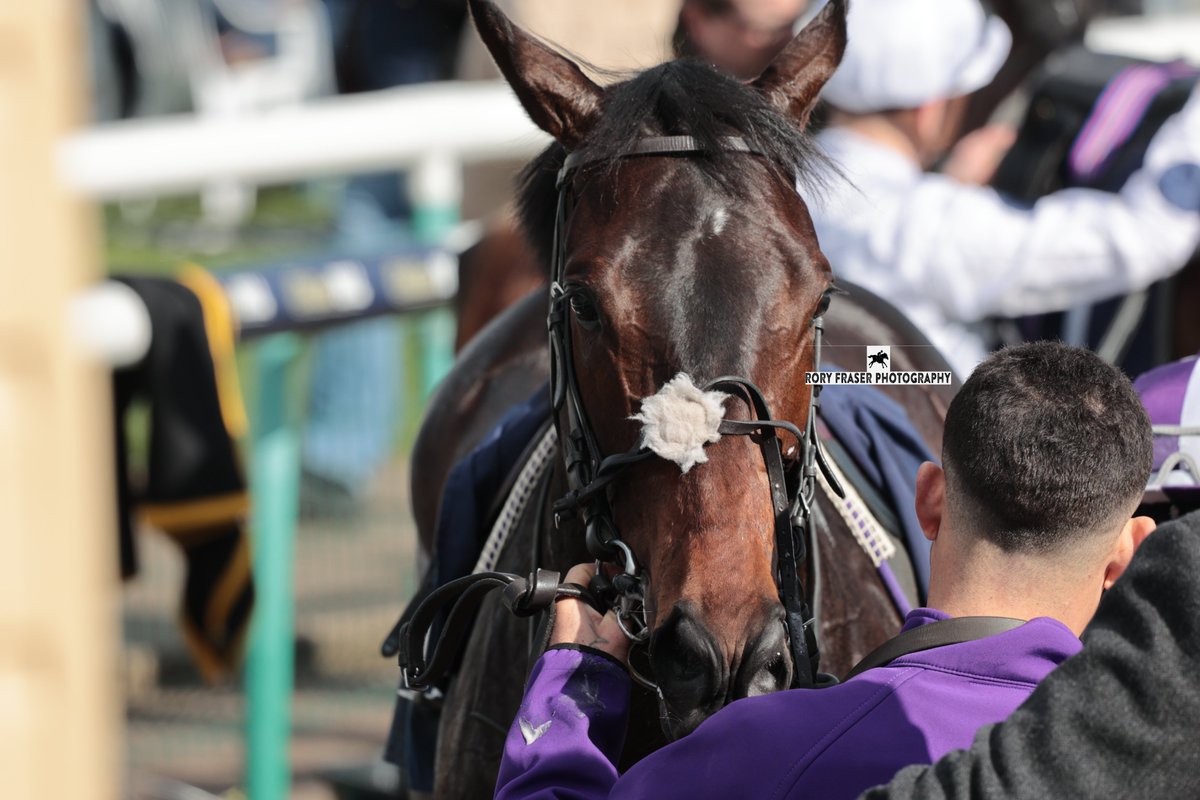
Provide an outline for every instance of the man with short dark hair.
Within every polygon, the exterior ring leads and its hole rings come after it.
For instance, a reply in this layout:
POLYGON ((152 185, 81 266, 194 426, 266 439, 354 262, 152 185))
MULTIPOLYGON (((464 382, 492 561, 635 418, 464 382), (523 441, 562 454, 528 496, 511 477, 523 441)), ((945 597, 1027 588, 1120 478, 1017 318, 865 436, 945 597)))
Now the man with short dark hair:
POLYGON ((1153 445, 1148 416, 1126 376, 1090 352, 1048 341, 1006 349, 981 364, 952 402, 946 418, 943 451, 944 470, 928 462, 918 472, 917 511, 923 528, 932 542, 929 605, 951 616, 992 615, 1027 619, 1048 615, 1080 634, 1094 613, 1101 595, 1119 577, 1137 545, 1154 527, 1148 517, 1133 518, 1152 467, 1153 445))
MULTIPOLYGON (((1079 635, 1154 523, 1146 518, 1132 518, 1151 468, 1151 424, 1127 378, 1090 352, 1054 343, 1037 343, 1000 351, 977 368, 949 408, 944 439, 945 470, 929 462, 920 468, 917 490, 917 516, 932 545, 929 608, 917 609, 907 617, 903 631, 933 630, 983 616, 1011 618, 998 633, 902 654, 828 689, 791 691, 738 701, 712 717, 693 733, 643 760, 622 777, 615 771, 628 710, 629 679, 622 665, 627 644, 611 614, 602 618, 577 600, 560 601, 551 646, 535 666, 521 710, 507 738, 497 797, 709 797, 852 798, 909 764, 928 763, 954 749, 968 746, 978 727, 1003 719, 1025 700, 1043 677, 1080 648, 1079 635)), ((586 584, 593 567, 574 568, 566 580, 586 584)))

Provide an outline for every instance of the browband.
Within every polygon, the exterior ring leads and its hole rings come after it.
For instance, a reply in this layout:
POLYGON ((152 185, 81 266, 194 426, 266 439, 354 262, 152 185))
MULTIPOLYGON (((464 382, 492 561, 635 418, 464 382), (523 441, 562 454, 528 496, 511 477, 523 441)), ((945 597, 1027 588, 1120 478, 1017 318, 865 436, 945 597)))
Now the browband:
MULTIPOLYGON (((637 156, 691 154, 705 150, 695 137, 687 135, 648 137, 640 139, 620 155, 621 158, 637 156)), ((556 180, 560 186, 570 172, 582 166, 607 159, 611 156, 595 155, 585 150, 568 153, 556 180)), ((736 136, 720 137, 721 150, 758 155, 765 155, 761 150, 753 146, 742 137, 736 136)))

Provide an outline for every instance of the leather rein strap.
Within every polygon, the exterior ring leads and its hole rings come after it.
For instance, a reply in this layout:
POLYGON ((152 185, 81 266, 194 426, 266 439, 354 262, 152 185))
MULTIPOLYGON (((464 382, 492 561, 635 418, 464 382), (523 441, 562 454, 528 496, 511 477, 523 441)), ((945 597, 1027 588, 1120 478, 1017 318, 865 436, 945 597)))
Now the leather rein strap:
POLYGON ((384 644, 384 655, 398 655, 405 689, 423 691, 433 687, 450 671, 473 624, 481 603, 494 589, 503 589, 502 602, 515 616, 528 617, 545 610, 560 597, 576 597, 597 608, 597 602, 586 589, 574 584, 559 584, 559 573, 537 568, 528 579, 508 573, 488 572, 471 574, 446 583, 423 597, 411 615, 406 615, 384 644), (425 650, 427 635, 442 612, 448 607, 445 623, 427 659, 425 650))
POLYGON ((1025 620, 1003 617, 973 616, 955 618, 927 624, 902 633, 886 642, 864 657, 846 676, 848 680, 868 670, 886 665, 903 656, 948 645, 959 644, 985 638, 1012 630, 1025 624, 1025 620))

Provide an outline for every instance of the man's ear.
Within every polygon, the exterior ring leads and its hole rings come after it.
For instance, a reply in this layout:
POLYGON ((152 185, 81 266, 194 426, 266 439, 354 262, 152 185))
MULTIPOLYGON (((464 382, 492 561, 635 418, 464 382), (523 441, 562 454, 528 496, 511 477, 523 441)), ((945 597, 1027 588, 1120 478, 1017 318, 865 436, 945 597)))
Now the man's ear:
POLYGON ((1132 518, 1125 523, 1105 569, 1104 581, 1103 586, 1105 590, 1109 589, 1123 573, 1132 559, 1137 549, 1142 543, 1156 528, 1156 522, 1150 517, 1141 516, 1132 518))
POLYGON ((572 149, 584 139, 598 117, 603 90, 589 79, 574 62, 550 48, 514 24, 489 0, 470 0, 469 4, 477 30, 500 70, 533 121, 567 148, 572 149))
POLYGON ((806 126, 821 90, 841 62, 847 42, 846 23, 848 0, 830 0, 822 10, 779 54, 752 85, 764 94, 775 107, 794 120, 802 129, 806 126))
POLYGON ((945 490, 946 486, 944 470, 933 462, 925 462, 920 465, 917 476, 915 505, 917 517, 922 530, 928 541, 936 541, 944 518, 946 501, 945 490))

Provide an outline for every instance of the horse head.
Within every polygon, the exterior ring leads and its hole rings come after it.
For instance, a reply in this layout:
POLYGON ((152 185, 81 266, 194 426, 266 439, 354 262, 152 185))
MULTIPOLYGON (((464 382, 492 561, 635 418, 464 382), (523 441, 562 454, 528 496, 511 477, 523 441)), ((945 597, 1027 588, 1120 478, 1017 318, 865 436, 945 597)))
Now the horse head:
MULTIPOLYGON (((590 80, 577 64, 513 25, 490 1, 470 1, 478 31, 530 117, 557 141, 527 169, 520 199, 524 226, 545 257, 560 266, 553 291, 563 292, 570 366, 594 444, 606 454, 633 452, 643 440, 651 397, 672 417, 666 384, 683 386, 729 421, 753 419, 750 403, 688 387, 731 374, 759 386, 775 417, 805 428, 812 393, 802 376, 814 368, 813 325, 832 279, 798 186, 812 186, 824 162, 803 132, 823 85, 837 67, 845 46, 846 0, 833 0, 754 82, 742 83, 698 61, 672 61, 605 88, 590 80), (685 157, 658 152, 628 157, 646 137, 688 136, 695 146, 685 157), (565 219, 556 180, 569 152, 575 164, 566 191, 570 219, 565 219), (557 250, 551 245, 556 218, 561 226, 557 250), (730 136, 742 140, 744 149, 728 148, 730 136)), ((686 734, 728 701, 788 688, 794 674, 776 575, 776 510, 764 455, 754 436, 722 436, 698 452, 703 464, 656 458, 641 460, 604 487, 612 522, 644 571, 645 621, 650 632, 649 657, 674 736, 686 734)), ((784 459, 797 459, 800 448, 794 438, 783 444, 784 459)))

